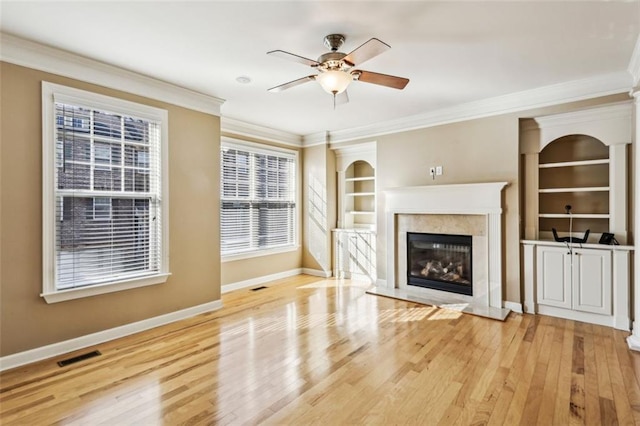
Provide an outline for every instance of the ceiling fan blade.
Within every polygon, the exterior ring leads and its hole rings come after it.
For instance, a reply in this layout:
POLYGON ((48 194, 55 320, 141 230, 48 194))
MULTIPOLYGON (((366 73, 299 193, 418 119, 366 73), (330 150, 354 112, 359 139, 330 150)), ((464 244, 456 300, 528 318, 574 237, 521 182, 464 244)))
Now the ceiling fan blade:
POLYGON ((283 59, 289 60, 313 67, 320 65, 317 61, 310 59, 294 54, 285 51, 279 50, 275 50, 266 53, 269 55, 279 57, 283 59))
POLYGON ((360 76, 356 79, 359 81, 380 85, 401 90, 404 89, 409 82, 409 79, 395 76, 372 72, 366 71, 358 70, 353 73, 360 76))
POLYGON ((269 92, 280 92, 287 89, 300 85, 309 81, 311 81, 315 80, 316 76, 315 75, 311 75, 305 77, 288 82, 268 89, 269 92))
POLYGON ((349 102, 349 97, 346 90, 341 93, 337 94, 335 98, 335 103, 336 105, 340 105, 345 104, 349 102))
POLYGON ((348 54, 348 55, 342 59, 347 62, 352 66, 359 65, 364 62, 384 52, 390 48, 390 46, 376 38, 372 38, 348 54))

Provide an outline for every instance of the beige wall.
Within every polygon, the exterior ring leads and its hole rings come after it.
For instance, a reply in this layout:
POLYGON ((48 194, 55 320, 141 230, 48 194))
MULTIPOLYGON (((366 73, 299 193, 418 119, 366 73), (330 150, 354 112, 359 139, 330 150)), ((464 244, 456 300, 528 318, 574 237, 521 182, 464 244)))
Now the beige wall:
POLYGON ((0 244, 0 355, 4 356, 58 342, 217 300, 220 296, 219 223, 219 161, 220 121, 219 117, 2 62, 1 71, 0 212, 1 239, 0 244), (41 84, 43 80, 167 109, 169 113, 170 271, 172 276, 163 284, 52 304, 47 304, 39 295, 42 290, 42 221, 41 217, 42 195, 41 185, 42 173, 41 84))
MULTIPOLYGON (((229 285, 294 270, 299 269, 301 264, 302 249, 301 247, 296 250, 289 252, 232 261, 226 261, 222 262, 221 281, 222 285, 229 285)), ((302 185, 302 158, 300 149, 263 140, 256 138, 252 138, 231 133, 223 132, 221 136, 288 149, 299 152, 298 165, 298 198, 301 204, 304 204, 300 189, 302 185)), ((298 232, 300 245, 302 243, 302 237, 301 233, 302 229, 302 216, 299 212, 298 219, 298 232)))
POLYGON ((332 268, 332 238, 331 231, 336 225, 336 205, 337 199, 335 154, 324 144, 304 149, 303 174, 303 200, 304 204, 303 223, 303 248, 302 267, 314 270, 330 272, 332 268))

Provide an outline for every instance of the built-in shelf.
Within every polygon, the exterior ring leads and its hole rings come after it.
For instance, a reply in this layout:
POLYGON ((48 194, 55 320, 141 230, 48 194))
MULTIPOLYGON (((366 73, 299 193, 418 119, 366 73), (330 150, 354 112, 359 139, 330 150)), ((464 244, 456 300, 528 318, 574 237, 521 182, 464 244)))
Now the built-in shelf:
POLYGON ((375 253, 376 239, 376 180, 375 176, 376 152, 376 142, 365 143, 336 148, 336 167, 338 174, 338 227, 333 230, 334 276, 341 278, 348 278, 368 281, 372 283, 376 283, 376 257, 375 253))
POLYGON ((570 217, 574 219, 574 230, 583 232, 590 228, 594 239, 597 233, 608 232, 612 229, 611 223, 616 205, 614 195, 618 183, 617 174, 611 171, 619 166, 619 159, 608 146, 598 139, 581 132, 562 136, 537 146, 541 148, 536 158, 536 176, 529 180, 538 187, 529 191, 530 197, 537 193, 537 200, 530 199, 537 210, 536 233, 539 237, 549 234, 552 228, 556 228, 559 232, 569 232, 570 217), (569 217, 564 206, 571 206, 573 214, 569 217))
POLYGON ((376 194, 373 192, 358 192, 356 193, 347 193, 344 195, 349 196, 373 196, 376 194))
POLYGON ((627 246, 628 178, 628 150, 632 142, 631 121, 633 106, 631 102, 622 102, 582 110, 521 120, 520 151, 523 155, 524 211, 524 235, 522 257, 522 271, 524 296, 523 311, 532 314, 539 313, 583 322, 614 327, 628 332, 630 326, 629 291, 631 278, 630 257, 631 246, 627 246), (621 245, 613 246, 597 244, 605 233, 614 235, 621 245), (557 237, 588 238, 585 244, 574 242, 556 241, 557 237))
POLYGON ((367 176, 365 177, 351 177, 345 178, 345 182, 368 181, 374 181, 376 177, 372 176, 367 176))
POLYGON ((607 157, 602 159, 574 161, 550 163, 539 164, 539 168, 548 168, 567 167, 586 166, 593 165, 608 164, 611 162, 607 157))
POLYGON ((569 215, 565 213, 560 214, 552 213, 547 213, 545 214, 539 214, 538 217, 541 218, 569 219, 571 216, 574 219, 609 219, 610 215, 608 214, 575 214, 569 215))
POLYGON ((610 187, 606 186, 607 187, 572 187, 550 188, 543 188, 539 189, 539 193, 558 193, 581 192, 605 192, 610 190, 610 187))

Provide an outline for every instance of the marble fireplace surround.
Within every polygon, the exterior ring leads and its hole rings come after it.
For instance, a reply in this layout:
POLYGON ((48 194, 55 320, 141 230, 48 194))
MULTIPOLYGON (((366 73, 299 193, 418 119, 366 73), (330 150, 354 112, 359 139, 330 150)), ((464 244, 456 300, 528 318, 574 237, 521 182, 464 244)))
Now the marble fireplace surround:
POLYGON ((483 183, 423 186, 396 188, 385 190, 386 248, 386 283, 378 281, 378 287, 373 288, 371 293, 446 307, 455 305, 461 311, 504 320, 510 311, 502 308, 502 191, 508 182, 483 183), (473 235, 473 296, 469 296, 406 285, 406 235, 407 231, 473 235))

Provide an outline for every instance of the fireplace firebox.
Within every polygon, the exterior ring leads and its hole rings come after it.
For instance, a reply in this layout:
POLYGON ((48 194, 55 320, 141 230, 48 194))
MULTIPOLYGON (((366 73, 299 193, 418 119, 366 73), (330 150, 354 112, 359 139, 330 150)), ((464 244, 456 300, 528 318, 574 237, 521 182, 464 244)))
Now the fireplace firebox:
POLYGON ((407 284, 410 285, 468 295, 472 295, 472 236, 460 235, 418 233, 407 232, 407 284))

